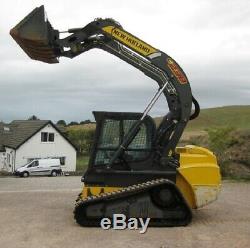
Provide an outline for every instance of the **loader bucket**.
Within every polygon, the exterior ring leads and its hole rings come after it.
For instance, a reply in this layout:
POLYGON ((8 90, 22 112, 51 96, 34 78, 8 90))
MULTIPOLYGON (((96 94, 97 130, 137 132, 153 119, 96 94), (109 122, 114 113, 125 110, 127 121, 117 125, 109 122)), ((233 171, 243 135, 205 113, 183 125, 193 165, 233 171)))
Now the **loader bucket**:
POLYGON ((56 41, 59 37, 59 33, 56 29, 55 31, 48 20, 47 20, 44 8, 44 6, 39 6, 41 7, 36 8, 29 14, 19 23, 15 27, 10 30, 10 34, 13 38, 31 59, 37 60, 48 63, 59 63, 58 58, 60 50, 58 46, 56 45, 56 41))

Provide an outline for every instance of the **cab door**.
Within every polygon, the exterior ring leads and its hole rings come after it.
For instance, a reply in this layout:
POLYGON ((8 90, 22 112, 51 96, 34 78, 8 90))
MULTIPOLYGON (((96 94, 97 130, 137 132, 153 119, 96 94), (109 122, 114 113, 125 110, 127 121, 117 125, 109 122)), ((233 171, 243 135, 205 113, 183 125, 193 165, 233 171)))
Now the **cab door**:
POLYGON ((28 167, 28 171, 30 175, 38 175, 39 174, 39 170, 38 165, 39 167, 39 162, 36 160, 34 160, 28 167))

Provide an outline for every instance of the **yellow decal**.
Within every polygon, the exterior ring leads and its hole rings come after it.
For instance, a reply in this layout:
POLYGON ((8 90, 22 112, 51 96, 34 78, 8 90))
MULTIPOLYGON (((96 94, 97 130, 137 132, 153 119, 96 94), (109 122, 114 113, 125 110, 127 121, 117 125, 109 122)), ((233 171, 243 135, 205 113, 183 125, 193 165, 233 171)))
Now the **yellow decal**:
POLYGON ((157 50, 156 49, 137 38, 126 32, 120 29, 113 26, 107 26, 103 28, 103 32, 104 31, 110 34, 116 39, 120 41, 127 46, 136 51, 142 55, 147 56, 153 53, 157 52, 157 50))
POLYGON ((188 83, 188 81, 186 77, 174 60, 170 58, 168 58, 167 61, 167 65, 171 71, 180 83, 180 84, 184 84, 188 83))
POLYGON ((100 195, 104 193, 107 193, 120 190, 123 188, 119 187, 104 187, 92 186, 94 187, 88 186, 84 186, 81 193, 81 197, 82 199, 86 198, 90 196, 96 196, 100 195))

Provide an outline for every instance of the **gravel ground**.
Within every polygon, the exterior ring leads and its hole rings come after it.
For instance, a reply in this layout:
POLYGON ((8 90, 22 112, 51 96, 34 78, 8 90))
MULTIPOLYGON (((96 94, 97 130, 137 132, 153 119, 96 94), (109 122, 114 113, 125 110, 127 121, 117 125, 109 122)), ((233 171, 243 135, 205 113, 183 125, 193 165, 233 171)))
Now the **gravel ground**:
POLYGON ((99 228, 82 228, 75 223, 73 217, 74 200, 81 189, 80 177, 59 177, 55 178, 41 177, 34 177, 32 178, 0 178, 0 247, 3 248, 65 248, 72 247, 76 248, 109 247, 157 247, 161 248, 184 247, 190 248, 217 247, 223 248, 234 247, 250 247, 250 183, 237 182, 239 183, 224 182, 221 194, 218 201, 202 209, 193 212, 193 221, 188 227, 168 228, 149 228, 145 234, 139 234, 138 230, 126 230, 122 231, 110 230, 103 230, 99 228))

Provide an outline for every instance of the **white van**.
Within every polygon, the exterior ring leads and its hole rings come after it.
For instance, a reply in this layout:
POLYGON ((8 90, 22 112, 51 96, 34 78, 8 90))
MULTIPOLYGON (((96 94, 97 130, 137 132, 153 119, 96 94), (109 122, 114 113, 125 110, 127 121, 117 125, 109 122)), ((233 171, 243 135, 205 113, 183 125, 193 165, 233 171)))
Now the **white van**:
POLYGON ((60 163, 60 159, 36 159, 38 160, 34 160, 19 168, 13 173, 16 175, 22 177, 27 177, 33 175, 44 175, 57 176, 57 175, 62 173, 61 165, 60 163))

